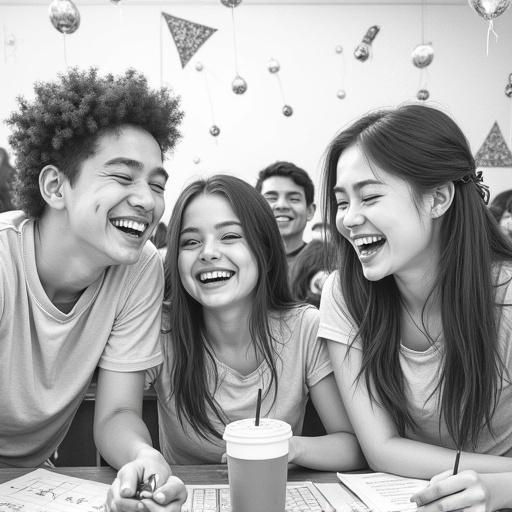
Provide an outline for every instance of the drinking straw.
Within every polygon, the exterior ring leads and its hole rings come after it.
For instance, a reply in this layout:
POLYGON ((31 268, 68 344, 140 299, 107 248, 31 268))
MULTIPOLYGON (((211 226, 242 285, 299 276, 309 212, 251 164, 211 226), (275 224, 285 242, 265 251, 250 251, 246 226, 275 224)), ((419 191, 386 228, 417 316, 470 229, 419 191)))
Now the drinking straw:
POLYGON ((460 448, 459 448, 456 453, 455 464, 454 463, 453 475, 457 475, 458 471, 460 456, 461 452, 460 448))
POLYGON ((255 426, 259 426, 260 419, 261 399, 262 390, 260 387, 258 390, 257 404, 255 422, 255 426))

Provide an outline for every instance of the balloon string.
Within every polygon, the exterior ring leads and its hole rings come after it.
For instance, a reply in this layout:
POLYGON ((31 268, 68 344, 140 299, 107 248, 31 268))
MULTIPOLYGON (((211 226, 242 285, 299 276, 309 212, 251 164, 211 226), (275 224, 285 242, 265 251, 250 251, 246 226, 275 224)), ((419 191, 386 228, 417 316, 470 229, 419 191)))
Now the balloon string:
POLYGON ((63 33, 63 45, 64 61, 66 69, 68 69, 67 55, 66 42, 66 34, 63 33))
POLYGON ((281 80, 279 76, 279 72, 275 73, 279 86, 280 91, 283 103, 286 104, 285 95, 284 96, 284 91, 281 80))
POLYGON ((345 79, 346 69, 345 64, 344 51, 341 55, 342 60, 341 73, 341 83, 340 88, 343 89, 345 88, 345 79))
POLYGON ((234 60, 235 72, 238 77, 239 74, 238 67, 237 46, 236 30, 235 26, 234 7, 231 7, 232 24, 233 32, 233 38, 234 56, 234 60))
POLYGON ((425 44, 424 33, 424 16, 425 4, 424 0, 422 0, 421 7, 421 38, 422 44, 425 44))
POLYGON ((212 98, 207 77, 207 71, 208 70, 204 69, 204 76, 205 86, 209 103, 210 109, 211 114, 212 124, 216 124, 215 122, 215 118, 213 104, 212 98))

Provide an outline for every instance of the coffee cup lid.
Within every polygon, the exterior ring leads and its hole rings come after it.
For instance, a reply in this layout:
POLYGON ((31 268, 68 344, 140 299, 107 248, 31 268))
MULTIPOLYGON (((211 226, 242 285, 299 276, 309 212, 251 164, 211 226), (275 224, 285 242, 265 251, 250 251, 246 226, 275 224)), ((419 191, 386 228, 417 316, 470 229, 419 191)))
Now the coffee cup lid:
POLYGON ((258 426, 256 426, 254 417, 246 419, 235 421, 227 425, 223 437, 227 442, 246 444, 246 443, 255 444, 263 444, 280 441, 288 440, 292 435, 291 426, 287 423, 280 420, 269 418, 261 418, 258 426))

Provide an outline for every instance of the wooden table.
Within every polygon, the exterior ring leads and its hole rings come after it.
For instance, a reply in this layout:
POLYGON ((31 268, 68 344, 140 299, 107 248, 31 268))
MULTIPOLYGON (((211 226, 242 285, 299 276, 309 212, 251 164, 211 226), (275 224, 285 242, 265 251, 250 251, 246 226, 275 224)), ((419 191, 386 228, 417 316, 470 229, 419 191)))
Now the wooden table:
MULTIPOLYGON (((182 479, 185 484, 193 485, 196 484, 228 484, 227 469, 226 465, 195 465, 191 466, 171 466, 175 475, 182 479)), ((109 484, 115 479, 116 471, 109 467, 57 467, 54 471, 70 476, 87 479, 109 484)), ((335 472, 324 472, 308 470, 290 464, 288 475, 288 481, 309 481, 326 483, 331 482, 337 482, 337 480, 335 472)), ((4 482, 23 475, 35 469, 36 468, 0 468, 0 483, 4 482)))

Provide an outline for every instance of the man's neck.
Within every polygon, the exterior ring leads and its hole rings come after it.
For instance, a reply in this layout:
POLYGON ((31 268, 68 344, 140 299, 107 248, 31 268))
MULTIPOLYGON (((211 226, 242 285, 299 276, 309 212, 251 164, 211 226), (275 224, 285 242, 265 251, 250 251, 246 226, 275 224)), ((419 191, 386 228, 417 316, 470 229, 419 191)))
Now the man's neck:
POLYGON ((302 238, 302 233, 299 237, 295 237, 291 239, 283 239, 285 246, 286 256, 290 256, 298 252, 303 248, 306 243, 302 238))

